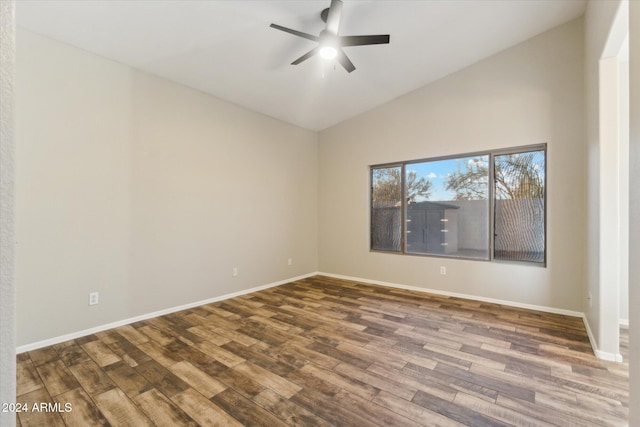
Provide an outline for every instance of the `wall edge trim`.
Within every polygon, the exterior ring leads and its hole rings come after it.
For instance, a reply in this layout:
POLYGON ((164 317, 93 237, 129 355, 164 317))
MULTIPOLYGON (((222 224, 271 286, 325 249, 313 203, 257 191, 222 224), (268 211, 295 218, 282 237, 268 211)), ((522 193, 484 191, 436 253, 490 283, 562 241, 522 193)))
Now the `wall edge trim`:
POLYGON ((15 349, 17 354, 23 353, 85 336, 144 320, 207 304, 224 300, 279 286, 294 281, 299 280, 317 275, 317 271, 306 274, 254 287, 244 290, 207 299, 193 302, 156 311, 132 317, 63 335, 19 346, 15 349))
POLYGON ((34 350, 121 326, 191 308, 244 295, 282 285, 294 281, 318 275, 340 279, 356 281, 364 283, 439 295, 466 299, 546 312, 582 318, 591 346, 596 357, 606 361, 622 362, 622 357, 619 353, 615 354, 599 350, 585 314, 581 312, 550 307, 523 303, 439 290, 389 282, 317 271, 255 287, 244 290, 207 299, 168 308, 117 321, 102 325, 16 347, 16 354, 34 350))
POLYGON ((583 314, 582 318, 587 332, 592 349, 596 357, 606 361, 619 362, 623 361, 622 355, 619 353, 616 354, 608 352, 603 351, 598 349, 597 343, 590 327, 587 317, 583 314))
POLYGON ((340 279, 359 281, 365 283, 390 287, 440 295, 460 298, 477 301, 486 302, 514 307, 534 310, 557 314, 565 315, 573 317, 584 317, 584 313, 575 311, 551 307, 528 304, 505 300, 484 297, 468 294, 464 294, 414 286, 382 281, 327 273, 319 272, 317 274, 340 279))
POLYGON ((621 354, 615 354, 599 350, 587 320, 586 315, 582 312, 537 305, 521 303, 510 301, 465 294, 444 291, 395 283, 343 275, 321 272, 316 274, 339 279, 358 281, 364 283, 409 290, 426 293, 431 293, 437 295, 448 296, 467 299, 477 301, 493 303, 508 306, 533 310, 582 318, 594 354, 597 358, 608 361, 621 362, 623 361, 621 354))

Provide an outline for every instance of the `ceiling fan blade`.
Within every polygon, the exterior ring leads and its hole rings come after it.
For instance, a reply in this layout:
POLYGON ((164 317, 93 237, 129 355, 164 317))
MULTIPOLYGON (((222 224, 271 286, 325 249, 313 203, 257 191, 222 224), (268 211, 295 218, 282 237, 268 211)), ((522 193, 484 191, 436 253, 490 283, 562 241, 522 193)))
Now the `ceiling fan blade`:
POLYGON ((337 56, 336 58, 343 67, 349 73, 350 73, 355 70, 355 66, 353 64, 346 55, 342 49, 338 49, 337 56))
POLYGON ((340 36, 340 46, 344 47, 347 46, 358 46, 365 45, 384 44, 388 44, 390 41, 390 35, 360 35, 356 36, 340 36))
POLYGON ((291 63, 291 65, 297 65, 313 56, 318 53, 320 47, 316 47, 291 63))
POLYGON ((329 11, 326 23, 326 31, 337 36, 339 27, 341 15, 342 7, 342 0, 331 0, 329 11))
POLYGON ((319 37, 299 31, 295 30, 275 24, 272 23, 269 27, 274 28, 297 36, 300 37, 314 41, 319 41, 319 37))

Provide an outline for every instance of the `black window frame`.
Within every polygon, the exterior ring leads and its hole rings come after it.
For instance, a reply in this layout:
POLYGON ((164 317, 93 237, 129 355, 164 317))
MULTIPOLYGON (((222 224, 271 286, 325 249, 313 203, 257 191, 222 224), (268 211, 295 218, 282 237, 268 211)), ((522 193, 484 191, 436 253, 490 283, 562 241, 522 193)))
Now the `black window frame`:
POLYGON ((547 143, 535 144, 490 150, 465 153, 451 155, 369 165, 369 244, 370 252, 425 257, 479 261, 482 262, 490 262, 531 265, 545 267, 547 266, 548 236, 547 232, 548 214, 547 186, 548 180, 548 156, 547 143), (412 164, 465 158, 478 156, 489 156, 488 179, 488 207, 487 222, 488 256, 484 258, 459 256, 440 254, 413 252, 408 252, 406 235, 407 229, 407 200, 406 177, 407 167, 412 164), (542 261, 512 260, 495 257, 495 236, 496 213, 495 180, 495 157, 512 154, 524 153, 542 151, 544 155, 544 187, 543 194, 544 216, 543 236, 544 242, 544 251, 542 261), (401 188, 402 194, 401 198, 400 251, 374 249, 372 239, 374 223, 373 189, 374 181, 374 169, 390 168, 401 167, 401 188))

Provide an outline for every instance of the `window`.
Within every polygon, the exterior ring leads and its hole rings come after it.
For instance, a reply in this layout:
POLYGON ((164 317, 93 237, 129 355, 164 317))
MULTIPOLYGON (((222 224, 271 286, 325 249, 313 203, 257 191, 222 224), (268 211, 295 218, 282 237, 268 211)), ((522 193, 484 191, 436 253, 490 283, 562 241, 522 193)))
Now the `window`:
POLYGON ((410 163, 406 165, 407 189, 409 201, 406 207, 406 253, 440 255, 473 258, 487 259, 489 254, 489 223, 488 219, 489 197, 489 178, 488 169, 489 155, 465 157, 410 163))
POLYGON ((545 262, 545 163, 546 154, 544 150, 535 150, 494 156, 494 259, 540 262, 545 262))
POLYGON ((545 263, 545 244, 546 144, 513 149, 399 163, 371 167, 371 250, 408 254, 453 257, 470 259, 518 261, 545 263))
POLYGON ((402 193, 402 166, 395 166, 389 167, 372 168, 372 176, 371 247, 374 250, 401 252, 402 193))

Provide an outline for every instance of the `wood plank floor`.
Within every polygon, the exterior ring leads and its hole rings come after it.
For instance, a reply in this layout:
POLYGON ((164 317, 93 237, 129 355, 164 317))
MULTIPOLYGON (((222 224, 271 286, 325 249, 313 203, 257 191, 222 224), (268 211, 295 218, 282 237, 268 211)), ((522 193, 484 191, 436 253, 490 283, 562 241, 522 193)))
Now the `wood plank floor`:
POLYGON ((17 413, 17 425, 118 426, 168 425, 239 426, 461 426, 624 426, 628 415, 628 365, 605 362, 593 357, 582 319, 316 276, 259 292, 128 325, 19 355, 17 359, 18 402, 27 404, 29 411, 17 413), (42 412, 32 410, 33 403, 50 403, 42 412), (66 413, 64 404, 70 404, 72 410, 66 413))

